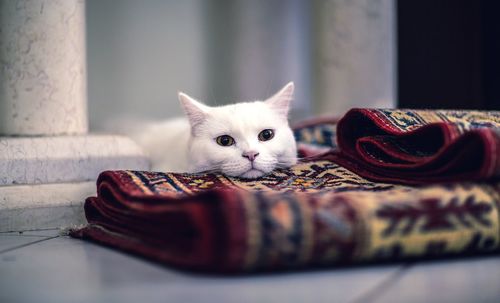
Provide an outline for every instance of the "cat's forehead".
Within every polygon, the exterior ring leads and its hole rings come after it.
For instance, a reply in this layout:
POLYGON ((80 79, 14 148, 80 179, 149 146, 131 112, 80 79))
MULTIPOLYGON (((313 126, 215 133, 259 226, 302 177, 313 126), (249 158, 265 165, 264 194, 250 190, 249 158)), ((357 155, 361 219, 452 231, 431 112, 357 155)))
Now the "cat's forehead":
POLYGON ((264 127, 277 127, 284 123, 277 113, 276 113, 268 106, 263 102, 256 101, 256 102, 237 103, 220 107, 212 108, 209 114, 208 122, 212 124, 215 127, 222 130, 227 129, 234 130, 238 129, 242 130, 249 129, 256 129, 264 127))
POLYGON ((242 122, 250 124, 264 120, 276 119, 278 117, 276 113, 263 102, 257 101, 255 102, 249 102, 239 103, 213 108, 210 114, 213 117, 221 120, 234 121, 236 120, 242 122))

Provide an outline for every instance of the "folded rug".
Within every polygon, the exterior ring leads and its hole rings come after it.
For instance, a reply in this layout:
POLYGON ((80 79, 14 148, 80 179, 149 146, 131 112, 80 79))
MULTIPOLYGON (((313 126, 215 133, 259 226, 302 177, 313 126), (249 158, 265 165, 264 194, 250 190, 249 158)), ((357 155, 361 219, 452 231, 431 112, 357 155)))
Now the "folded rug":
POLYGON ((290 170, 283 170, 257 181, 248 181, 217 175, 196 175, 127 171, 109 171, 101 174, 98 181, 98 196, 87 199, 85 209, 88 225, 82 229, 72 231, 73 236, 89 239, 162 262, 169 265, 197 270, 224 272, 285 269, 369 261, 392 260, 497 251, 500 245, 499 222, 499 186, 473 183, 415 188, 370 182, 329 161, 315 161, 298 165, 290 170))
POLYGON ((342 165, 371 180, 409 184, 423 184, 467 180, 482 180, 500 176, 500 112, 456 111, 359 109, 352 109, 339 121, 337 129, 338 150, 325 157, 342 165))
MULTIPOLYGON (((365 160, 354 162, 354 151, 347 149, 340 153, 335 148, 335 127, 332 120, 323 120, 318 123, 305 123, 295 132, 304 157, 331 150, 286 170, 277 170, 271 175, 252 181, 212 174, 174 174, 154 172, 122 171, 104 171, 97 180, 98 196, 86 199, 85 212, 89 224, 85 227, 71 232, 72 236, 88 239, 173 266, 195 270, 222 272, 244 272, 260 270, 276 270, 366 262, 498 252, 500 248, 500 181, 450 183, 417 187, 369 181, 351 170, 365 174, 367 169, 359 170, 365 160), (351 171, 334 162, 348 162, 351 171)), ((337 130, 339 146, 344 149, 365 136, 351 136, 358 139, 344 139, 340 137, 360 132, 362 128, 368 128, 366 124, 353 125, 347 122, 359 120, 354 111, 343 118, 337 130)), ((457 132, 455 137, 447 137, 443 146, 448 146, 465 132, 457 132)), ((399 139, 394 127, 386 127, 392 131, 389 135, 399 139)), ((482 139, 484 130, 493 128, 482 128, 479 132, 482 139)), ((388 177, 377 175, 371 179, 388 177)), ((410 126, 405 131, 414 131, 410 126)), ((382 132, 374 136, 385 136, 382 132)))

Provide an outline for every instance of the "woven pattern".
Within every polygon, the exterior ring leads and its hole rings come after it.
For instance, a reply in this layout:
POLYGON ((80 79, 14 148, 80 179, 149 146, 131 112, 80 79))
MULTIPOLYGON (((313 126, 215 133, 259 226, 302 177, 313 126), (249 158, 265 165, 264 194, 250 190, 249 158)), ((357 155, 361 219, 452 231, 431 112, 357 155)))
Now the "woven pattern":
POLYGON ((306 157, 328 152, 329 150, 337 148, 336 135, 336 124, 338 119, 332 118, 323 118, 319 119, 312 119, 295 125, 294 130, 294 135, 298 145, 298 149, 299 157, 306 157))
POLYGON ((339 150, 326 158, 344 166, 371 180, 412 184, 422 184, 468 180, 484 180, 500 175, 500 112, 458 111, 412 111, 396 110, 352 109, 338 122, 337 137, 339 150))
POLYGON ((201 192, 209 190, 228 189, 226 188, 259 191, 300 192, 310 193, 319 191, 338 192, 349 190, 359 190, 372 191, 393 188, 394 185, 371 182, 330 161, 315 161, 304 163, 300 163, 289 169, 278 169, 271 174, 255 180, 243 179, 216 174, 180 174, 153 172, 123 171, 115 173, 120 182, 128 186, 125 190, 129 193, 136 193, 140 195, 175 197, 180 194, 187 195, 195 195, 201 192))
MULTIPOLYGON (((364 164, 354 162, 346 149, 346 143, 371 136, 393 136, 389 139, 401 145, 398 135, 435 125, 433 119, 447 119, 457 124, 441 123, 438 130, 453 129, 446 139, 433 146, 426 146, 414 138, 413 145, 398 149, 414 157, 433 157, 432 148, 440 150, 476 130, 495 132, 498 125, 498 115, 494 112, 489 120, 487 113, 461 115, 463 120, 457 121, 460 112, 406 112, 375 110, 368 110, 370 119, 358 123, 366 123, 364 129, 375 132, 352 138, 341 137, 349 135, 350 119, 360 117, 352 113, 340 120, 337 141, 333 136, 334 121, 324 120, 297 128, 296 137, 305 141, 304 154, 312 155, 328 145, 334 147, 327 153, 307 160, 289 169, 280 169, 263 178, 252 181, 212 174, 181 174, 129 171, 108 171, 101 174, 98 180, 98 196, 86 199, 85 211, 89 224, 84 228, 72 231, 73 236, 92 240, 173 266, 196 270, 226 272, 245 272, 263 270, 273 270, 417 258, 428 258, 496 252, 500 249, 500 182, 491 175, 482 175, 483 182, 464 181, 433 184, 418 187, 400 184, 412 182, 374 182, 380 175, 369 173, 371 181, 361 175, 366 173, 366 169, 348 169, 340 164, 348 161, 352 167, 359 168, 364 164), (381 131, 374 127, 381 121, 389 125, 381 131), (415 149, 424 154, 415 156, 415 149), (338 140, 340 149, 334 148, 338 140)), ((451 151, 460 154, 469 144, 451 151)))

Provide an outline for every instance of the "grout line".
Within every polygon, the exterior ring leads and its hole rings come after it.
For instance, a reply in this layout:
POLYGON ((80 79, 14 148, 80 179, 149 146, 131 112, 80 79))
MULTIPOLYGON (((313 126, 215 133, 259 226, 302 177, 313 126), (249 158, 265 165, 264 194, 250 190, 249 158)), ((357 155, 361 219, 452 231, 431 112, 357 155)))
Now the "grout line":
POLYGON ((49 237, 42 239, 38 240, 24 244, 16 246, 2 250, 0 250, 0 254, 18 249, 35 244, 45 241, 60 237, 59 235, 55 236, 49 237))
POLYGON ((30 234, 1 234, 0 232, 0 237, 33 237, 46 238, 51 236, 38 235, 30 234))
POLYGON ((373 302, 384 292, 392 285, 402 276, 406 273, 406 271, 416 263, 408 263, 403 265, 395 272, 391 274, 373 287, 373 288, 369 289, 352 300, 350 303, 358 303, 373 302))
POLYGON ((0 235, 8 233, 19 233, 21 234, 26 232, 43 231, 50 231, 61 230, 61 228, 43 228, 41 229, 32 229, 22 230, 0 231, 0 235))

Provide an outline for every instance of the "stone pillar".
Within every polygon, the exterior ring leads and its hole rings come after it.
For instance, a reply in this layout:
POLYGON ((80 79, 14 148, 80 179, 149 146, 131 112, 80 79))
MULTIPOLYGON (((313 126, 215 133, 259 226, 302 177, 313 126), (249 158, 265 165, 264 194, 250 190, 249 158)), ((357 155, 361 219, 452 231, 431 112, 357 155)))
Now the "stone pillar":
POLYGON ((113 169, 149 170, 149 161, 137 145, 129 139, 121 136, 88 134, 86 74, 85 15, 85 2, 81 0, 0 0, 0 137, 0 167, 0 231, 10 231, 62 227, 84 223, 82 203, 86 197, 95 194, 95 180, 101 171, 113 169))
POLYGON ((315 35, 314 52, 314 86, 316 109, 316 113, 332 113, 340 115, 352 107, 394 107, 396 103, 396 47, 395 0, 326 0, 324 1, 314 1, 314 31, 315 35))
POLYGON ((39 135, 82 134, 88 131, 86 102, 85 43, 85 3, 81 0, 57 0, 45 1, 22 0, 16 1, 0 0, 0 60, 1 64, 0 75, 0 135, 39 135))

